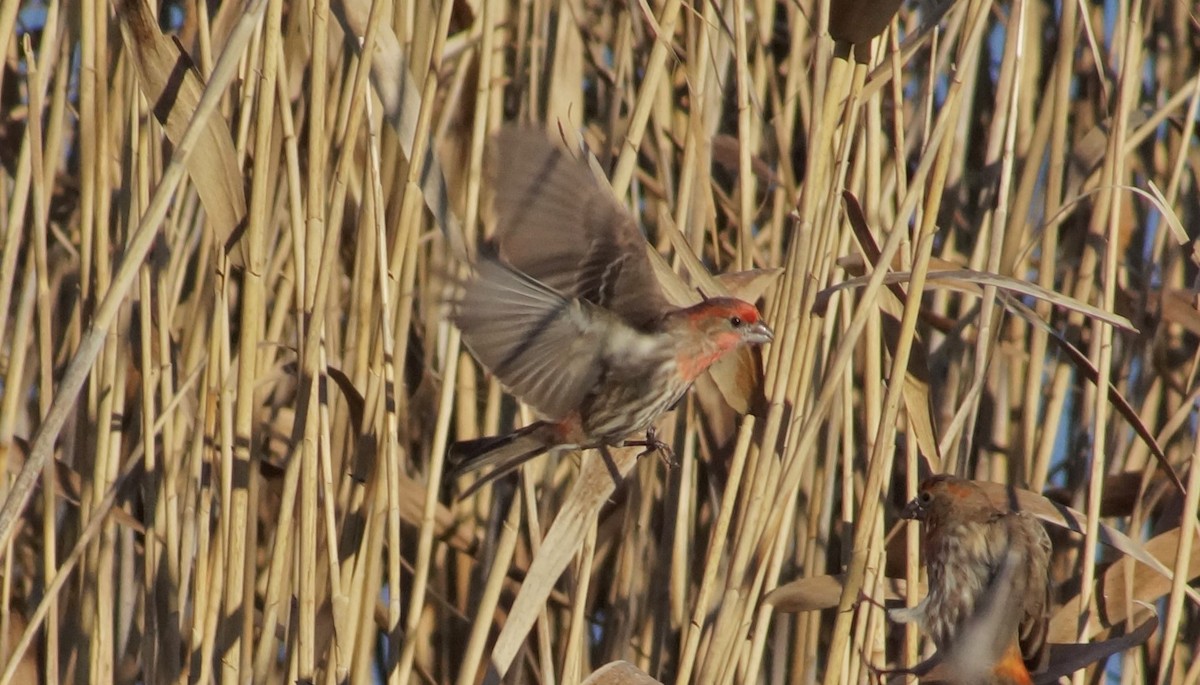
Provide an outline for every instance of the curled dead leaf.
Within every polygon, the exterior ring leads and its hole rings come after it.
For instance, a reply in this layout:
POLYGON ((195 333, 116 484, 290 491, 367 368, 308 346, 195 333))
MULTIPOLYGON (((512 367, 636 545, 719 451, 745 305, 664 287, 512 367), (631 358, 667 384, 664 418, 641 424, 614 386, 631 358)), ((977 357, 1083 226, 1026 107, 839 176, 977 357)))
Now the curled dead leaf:
POLYGON ((832 608, 838 606, 843 590, 843 575, 824 575, 801 578, 777 587, 765 596, 764 601, 782 612, 795 613, 832 608))
MULTIPOLYGON (((163 34, 153 13, 145 0, 116 0, 115 4, 124 42, 138 75, 138 83, 155 116, 172 142, 179 143, 190 122, 205 87, 190 58, 175 41, 163 34)), ((243 179, 227 122, 215 116, 208 119, 203 136, 186 162, 188 172, 204 207, 209 225, 214 232, 216 245, 228 250, 236 240, 237 230, 247 214, 243 179)))
POLYGON ((652 685, 661 683, 627 661, 613 661, 602 666, 591 674, 583 681, 583 685, 652 685))

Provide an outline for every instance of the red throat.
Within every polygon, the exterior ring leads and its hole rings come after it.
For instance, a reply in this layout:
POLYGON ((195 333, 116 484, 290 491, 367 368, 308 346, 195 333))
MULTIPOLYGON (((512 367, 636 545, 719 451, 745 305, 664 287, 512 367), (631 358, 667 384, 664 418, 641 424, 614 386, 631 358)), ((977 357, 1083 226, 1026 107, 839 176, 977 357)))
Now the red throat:
POLYGON ((680 376, 690 383, 700 376, 714 363, 730 349, 722 345, 708 353, 699 355, 680 355, 676 357, 677 368, 680 376))

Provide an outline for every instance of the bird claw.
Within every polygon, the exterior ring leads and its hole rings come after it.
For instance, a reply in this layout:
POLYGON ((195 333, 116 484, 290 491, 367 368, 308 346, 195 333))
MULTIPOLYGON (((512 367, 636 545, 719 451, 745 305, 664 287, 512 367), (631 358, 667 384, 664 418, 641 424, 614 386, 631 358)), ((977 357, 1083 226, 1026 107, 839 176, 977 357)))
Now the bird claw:
POLYGON ((641 447, 645 448, 638 456, 639 459, 653 452, 658 454, 666 467, 671 468, 678 466, 673 450, 668 444, 663 441, 658 439, 656 429, 652 427, 647 430, 645 439, 641 440, 627 440, 622 444, 626 447, 641 447))
POLYGON ((881 685, 886 682, 887 676, 892 673, 890 670, 882 668, 873 663, 862 646, 858 645, 858 650, 861 661, 869 672, 872 681, 881 685))
POLYGON ((929 671, 927 669, 919 672, 917 669, 899 668, 884 668, 873 663, 863 646, 859 645, 857 648, 860 658, 865 667, 869 672, 871 680, 881 685, 883 685, 897 676, 916 676, 919 678, 929 671))
POLYGON ((856 608, 863 603, 866 603, 882 610, 887 611, 887 607, 882 603, 875 599, 864 590, 860 589, 855 605, 856 608))

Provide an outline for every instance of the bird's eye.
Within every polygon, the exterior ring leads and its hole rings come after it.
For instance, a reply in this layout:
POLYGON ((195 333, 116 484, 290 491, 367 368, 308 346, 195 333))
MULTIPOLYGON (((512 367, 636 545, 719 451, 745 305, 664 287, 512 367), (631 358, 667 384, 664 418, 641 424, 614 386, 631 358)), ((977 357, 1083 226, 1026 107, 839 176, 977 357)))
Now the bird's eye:
POLYGON ((919 494, 918 500, 923 504, 927 504, 931 502, 932 498, 931 494, 927 491, 924 491, 919 494))
POLYGON ((743 322, 741 318, 736 316, 734 316, 729 319, 731 326, 736 328, 741 326, 743 322))

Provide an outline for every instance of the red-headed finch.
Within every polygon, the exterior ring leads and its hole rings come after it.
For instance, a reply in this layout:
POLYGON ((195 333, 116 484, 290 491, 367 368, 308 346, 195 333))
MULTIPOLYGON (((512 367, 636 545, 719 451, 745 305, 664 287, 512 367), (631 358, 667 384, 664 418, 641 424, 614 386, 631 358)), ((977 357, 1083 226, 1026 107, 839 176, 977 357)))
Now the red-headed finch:
POLYGON ((902 517, 921 521, 924 532, 923 548, 929 587, 927 596, 915 607, 888 611, 891 618, 901 622, 914 621, 933 639, 950 682, 984 685, 1019 684, 1033 685, 1029 668, 1039 665, 1045 650, 1045 639, 1050 606, 1048 569, 1051 552, 1051 542, 1040 521, 1026 512, 1002 510, 994 505, 980 486, 968 480, 939 474, 922 483, 917 497, 908 504, 902 517))
POLYGON ((496 230, 455 308, 453 318, 470 353, 514 395, 532 407, 543 419, 507 435, 458 442, 450 447, 449 458, 456 475, 488 465, 496 467, 480 484, 505 474, 530 458, 553 449, 604 449, 649 431, 658 417, 673 407, 693 383, 716 360, 742 346, 768 343, 774 336, 752 304, 733 298, 713 297, 687 308, 673 308, 662 294, 646 252, 647 244, 632 216, 593 177, 590 170, 533 129, 507 128, 498 135, 491 167, 495 185, 496 230))

